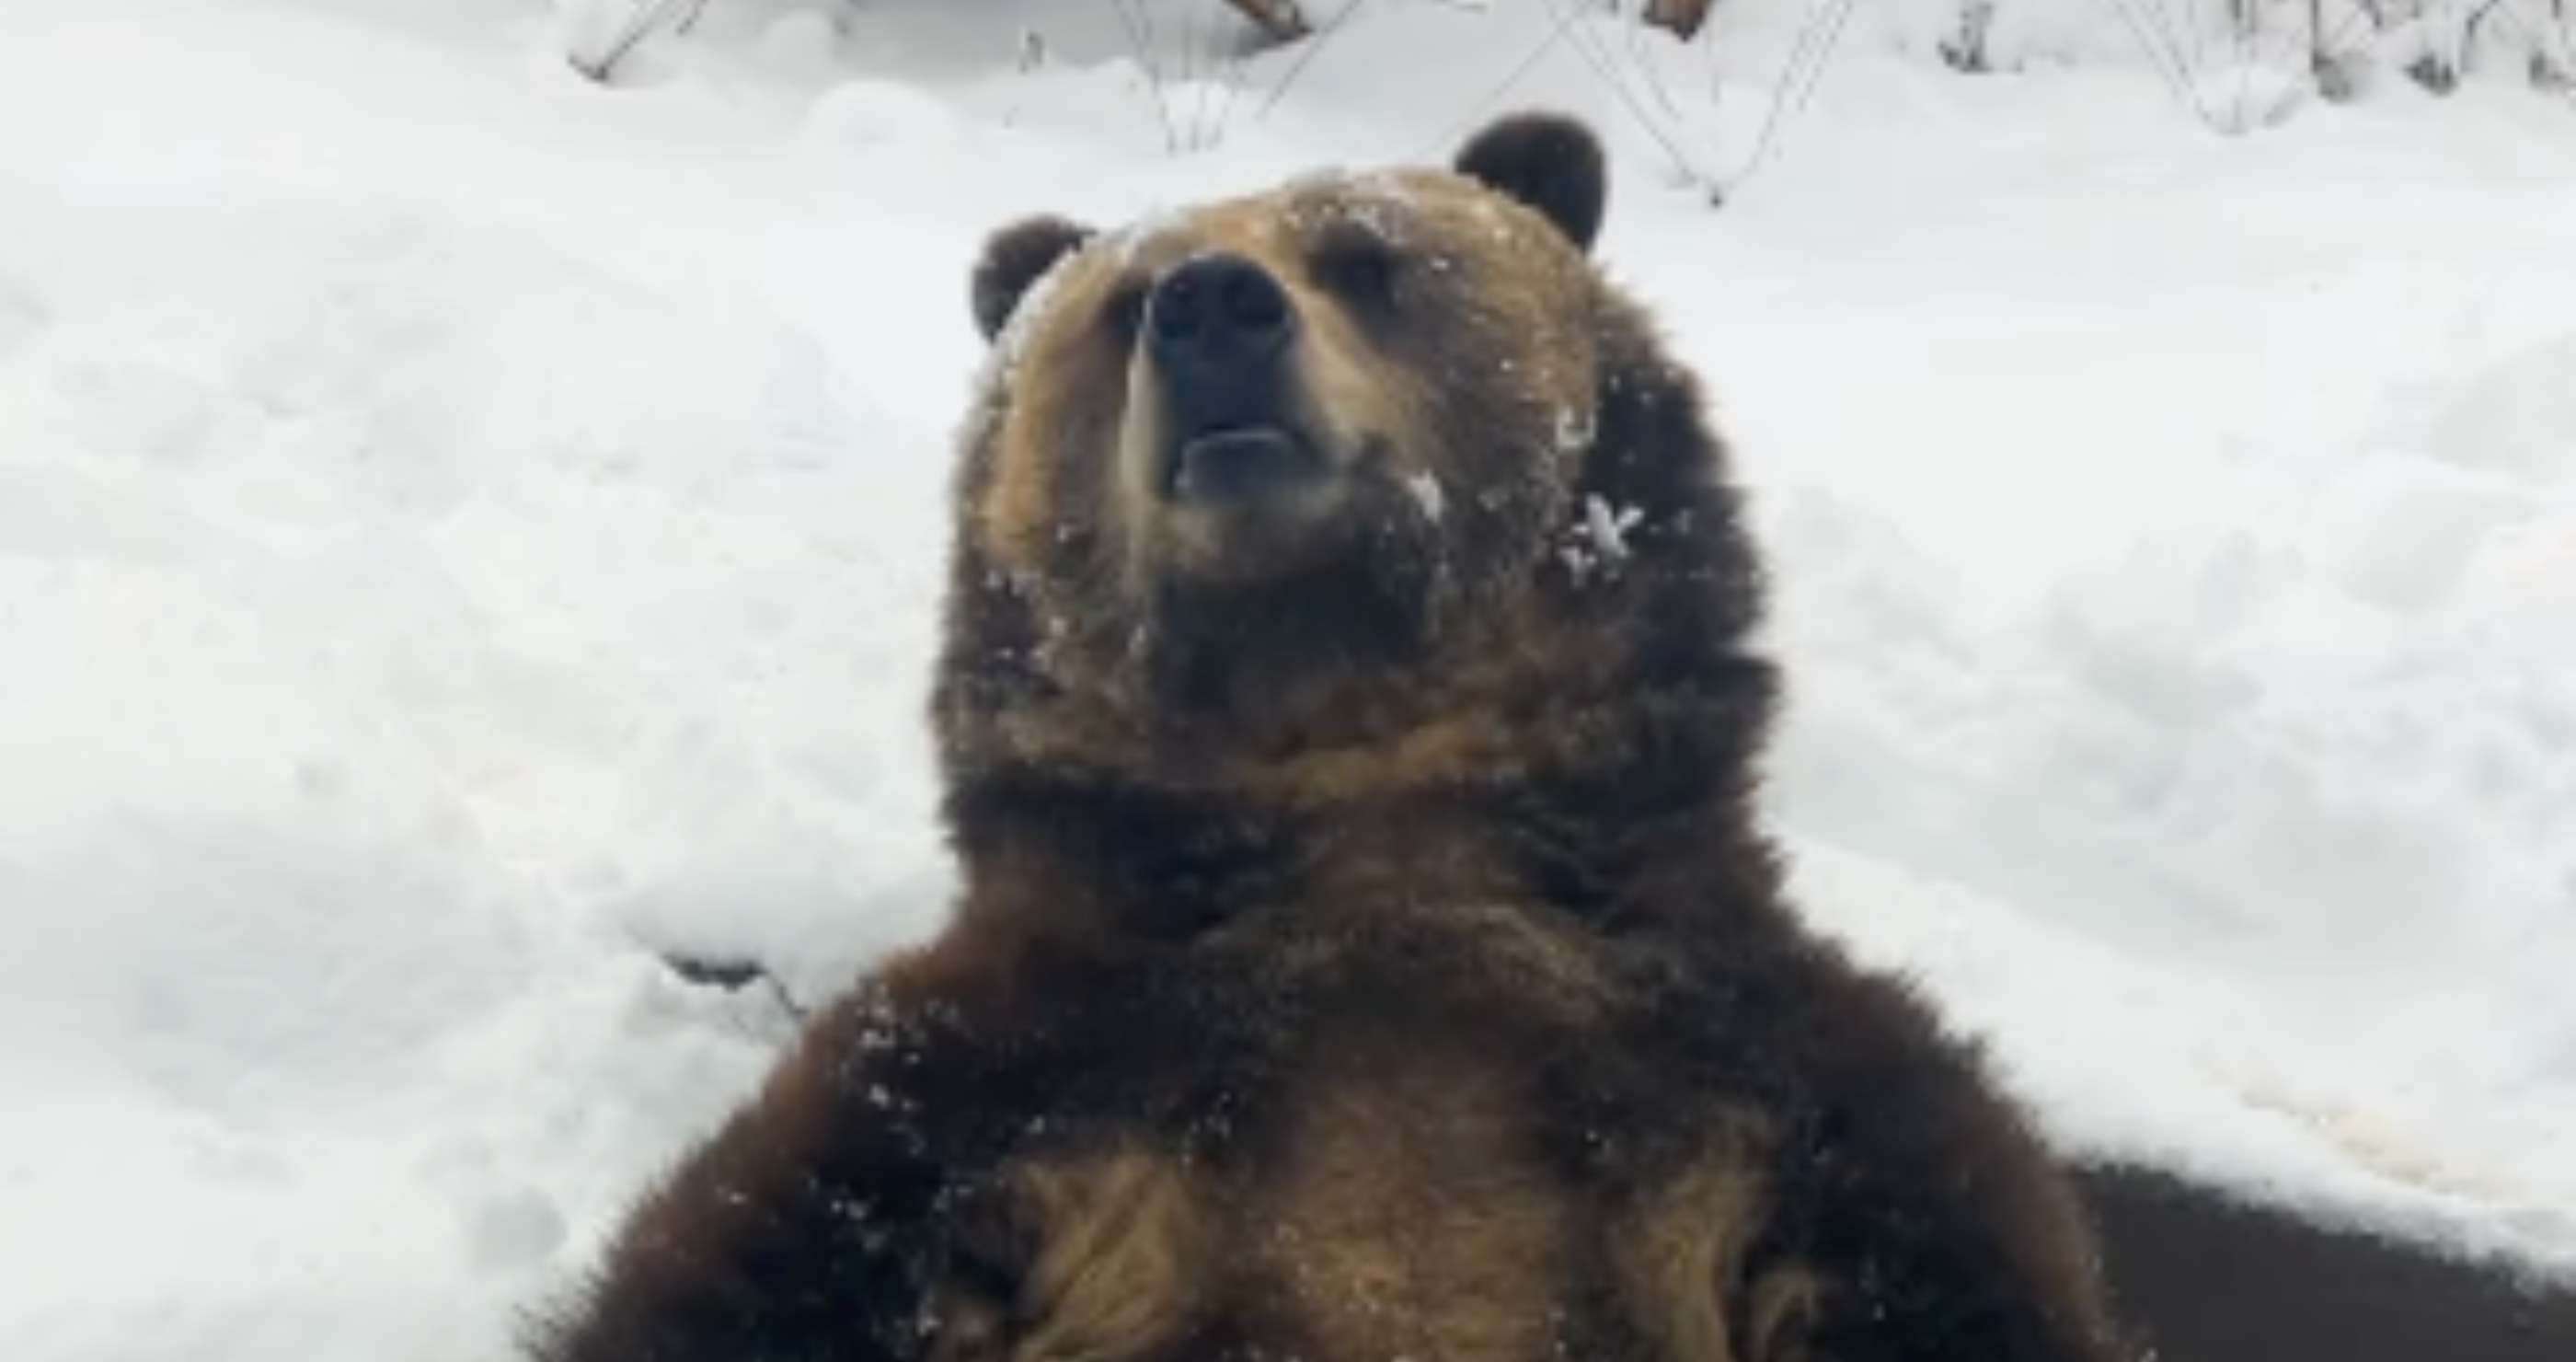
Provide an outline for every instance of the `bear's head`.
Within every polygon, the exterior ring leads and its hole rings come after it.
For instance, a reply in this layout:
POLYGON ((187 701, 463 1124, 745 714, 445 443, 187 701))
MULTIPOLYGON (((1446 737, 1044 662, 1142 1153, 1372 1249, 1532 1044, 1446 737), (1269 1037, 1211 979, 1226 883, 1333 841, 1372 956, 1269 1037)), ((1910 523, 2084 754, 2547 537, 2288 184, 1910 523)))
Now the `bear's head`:
POLYGON ((1743 729, 1759 728, 1768 674, 1732 652, 1759 612, 1759 584, 1691 377, 1591 258, 1608 197, 1603 153, 1586 127, 1550 114, 1503 118, 1469 139, 1448 166, 1316 175, 1103 233, 1054 216, 1028 219, 993 234, 973 277, 974 318, 995 345, 958 474, 950 627, 936 710, 952 780, 1014 767, 1094 774, 1175 793, 1252 791, 1308 802, 1410 782, 1479 782, 1549 764, 1537 748, 1685 689, 1731 688, 1743 729))

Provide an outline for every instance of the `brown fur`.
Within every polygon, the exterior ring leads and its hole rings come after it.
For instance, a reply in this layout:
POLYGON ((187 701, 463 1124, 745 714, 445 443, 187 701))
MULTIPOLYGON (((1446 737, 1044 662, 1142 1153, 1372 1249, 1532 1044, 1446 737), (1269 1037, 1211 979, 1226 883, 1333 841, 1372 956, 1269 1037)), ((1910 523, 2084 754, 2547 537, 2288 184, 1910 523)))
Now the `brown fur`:
POLYGON ((1211 1199, 1188 1167, 1149 1149, 1121 1148, 1078 1157, 1035 1161, 1012 1170, 1004 1211, 1011 1219, 1006 1242, 1016 1270, 1012 1299, 951 1302, 974 1332, 963 1337, 953 1323, 940 1335, 938 1356, 958 1362, 987 1358, 1024 1362, 1156 1356, 1182 1336, 1202 1309, 1204 1258, 1218 1247, 1207 1223, 1211 1199), (1010 1333, 1015 1318, 1028 1326, 1017 1338, 1010 1333))
POLYGON ((963 439, 949 621, 933 707, 966 892, 948 931, 837 1003, 747 1110, 688 1157, 624 1228, 595 1284, 537 1332, 541 1362, 943 1359, 947 1362, 1541 1362, 2102 1362, 2116 1354, 2083 1227, 2061 1179, 1964 1047, 1899 983, 1863 974, 1797 924, 1753 796, 1777 682, 1752 650, 1762 579, 1694 380, 1587 258, 1605 180, 1581 128, 1535 117, 1489 128, 1446 171, 1318 178, 1106 237, 1048 219, 996 236, 974 303, 998 355, 963 439), (1180 260, 1230 250, 1278 278, 1302 321, 1281 410, 1337 461, 1331 515, 1271 514, 1218 534, 1162 501, 1138 461, 1159 442, 1156 370, 1133 338, 1144 290, 1180 260))

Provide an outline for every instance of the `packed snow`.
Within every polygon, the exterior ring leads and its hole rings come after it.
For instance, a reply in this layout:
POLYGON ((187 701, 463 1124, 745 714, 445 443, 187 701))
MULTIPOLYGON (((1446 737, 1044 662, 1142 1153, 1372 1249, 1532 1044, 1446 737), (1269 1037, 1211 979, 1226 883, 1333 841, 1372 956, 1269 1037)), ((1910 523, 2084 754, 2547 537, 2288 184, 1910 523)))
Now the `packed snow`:
POLYGON ((585 1263, 635 1185, 749 1089, 791 1022, 772 994, 683 983, 655 952, 756 959, 806 1001, 940 921, 948 892, 922 708, 941 577, 948 450, 983 355, 964 287, 982 233, 1037 208, 1117 223, 1323 166, 1429 158, 1496 109, 1545 103, 1589 114, 1619 157, 1604 259, 1648 297, 1717 392, 1776 567, 1794 701, 1773 784, 1805 908, 1867 958, 1917 971, 2072 1149, 2187 1168, 2271 1200, 2576 1274, 2576 112, 2515 80, 2472 80, 2442 101, 2389 72, 2360 102, 2247 121, 2195 117, 2188 98, 2242 53, 2169 80, 2107 0, 2007 3, 1991 37, 2005 74, 1970 79, 1931 58, 1941 11, 1912 3, 1858 13, 1811 94, 1784 77, 1806 9, 1795 0, 1728 0, 1710 38, 1686 47, 1568 5, 1377 0, 1315 44, 1232 68, 1170 55, 1223 29, 1157 0, 1166 56, 1146 80, 1110 3, 710 0, 691 29, 649 37, 597 86, 565 54, 614 38, 624 5, 452 0, 21 0, 0 24, 0 1093, 0 1333, 14 1362, 501 1359, 512 1315, 585 1263))

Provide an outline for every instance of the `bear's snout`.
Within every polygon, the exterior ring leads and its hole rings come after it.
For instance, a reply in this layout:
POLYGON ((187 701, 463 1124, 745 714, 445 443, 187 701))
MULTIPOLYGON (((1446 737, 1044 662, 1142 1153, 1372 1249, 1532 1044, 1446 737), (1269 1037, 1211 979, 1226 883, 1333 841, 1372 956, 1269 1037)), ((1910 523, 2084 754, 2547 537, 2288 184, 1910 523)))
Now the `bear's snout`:
POLYGON ((1144 341, 1161 399, 1165 494, 1187 503, 1234 504, 1256 501, 1311 481, 1326 471, 1325 462, 1296 429, 1295 375, 1291 355, 1299 327, 1295 306, 1284 286, 1262 266, 1240 255, 1218 252, 1193 257, 1164 275, 1148 296, 1144 341))

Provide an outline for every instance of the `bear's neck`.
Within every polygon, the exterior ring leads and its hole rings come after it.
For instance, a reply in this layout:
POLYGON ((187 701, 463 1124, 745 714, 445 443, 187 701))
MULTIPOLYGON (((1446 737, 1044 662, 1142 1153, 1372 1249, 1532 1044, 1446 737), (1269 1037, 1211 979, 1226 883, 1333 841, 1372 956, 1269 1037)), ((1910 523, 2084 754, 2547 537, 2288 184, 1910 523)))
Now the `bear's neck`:
POLYGON ((965 911, 1123 936, 1177 938, 1269 908, 1335 899, 1355 906, 1516 902, 1595 919, 1610 927, 1722 915, 1772 901, 1777 869, 1756 825, 1751 781, 1770 701, 1770 671, 1758 661, 1706 662, 1662 683, 1541 705, 1468 704, 1396 734, 1374 734, 1250 764, 1176 751, 1163 762, 1086 763, 1064 752, 987 764, 953 779, 947 810, 969 889, 965 911))

